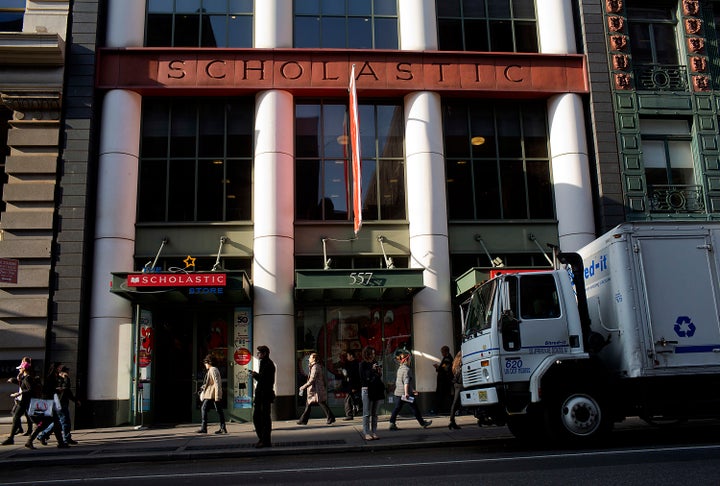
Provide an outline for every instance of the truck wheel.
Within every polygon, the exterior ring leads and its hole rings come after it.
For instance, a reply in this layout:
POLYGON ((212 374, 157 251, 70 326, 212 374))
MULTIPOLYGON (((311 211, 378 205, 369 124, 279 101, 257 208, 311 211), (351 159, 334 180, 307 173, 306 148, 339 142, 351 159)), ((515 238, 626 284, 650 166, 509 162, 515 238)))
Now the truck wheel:
POLYGON ((609 432, 612 425, 610 415, 596 393, 567 391, 556 395, 554 399, 550 400, 546 413, 547 424, 552 437, 561 441, 573 441, 578 442, 596 440, 609 432))
POLYGON ((534 417, 530 414, 524 414, 522 415, 511 415, 507 417, 507 427, 514 437, 523 442, 531 442, 539 440, 542 436, 541 431, 541 423, 534 417))

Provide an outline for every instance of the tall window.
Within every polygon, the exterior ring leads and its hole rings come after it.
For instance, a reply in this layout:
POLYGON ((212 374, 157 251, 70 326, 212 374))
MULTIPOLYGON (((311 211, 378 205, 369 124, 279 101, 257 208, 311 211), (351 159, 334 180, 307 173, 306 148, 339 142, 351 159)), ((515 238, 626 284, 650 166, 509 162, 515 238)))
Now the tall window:
POLYGON ((294 47, 299 48, 319 47, 324 48, 394 49, 398 49, 397 5, 395 0, 294 0, 294 47))
POLYGON ((627 14, 629 23, 631 48, 634 63, 670 65, 678 65, 678 59, 677 42, 675 28, 677 21, 675 14, 676 1, 669 2, 660 0, 653 5, 637 6, 627 6, 627 14))
POLYGON ((22 32, 23 24, 23 19, 25 8, 26 0, 5 0, 0 3, 0 32, 22 32))
POLYGON ((496 52, 538 52, 538 38, 536 26, 535 0, 437 0, 439 50, 496 52))
POLYGON ((553 193, 550 174, 546 112, 544 103, 538 102, 513 103, 505 101, 500 104, 485 101, 472 103, 452 101, 444 103, 444 121, 447 189, 450 220, 507 219, 554 219, 553 193))
MULTIPOLYGON (((296 106, 296 214, 298 220, 337 220, 350 221, 353 217, 351 200, 352 174, 348 138, 347 105, 328 102, 299 102, 296 106)), ((406 220, 405 199, 405 176, 403 152, 403 113, 400 105, 392 104, 360 105, 359 110, 362 165, 362 220, 406 220)))
POLYGON ((648 185, 666 184, 685 185, 695 184, 694 168, 691 146, 691 136, 688 122, 684 120, 641 120, 641 130, 643 157, 646 178, 648 185))
POLYGON ((627 10, 630 38, 630 45, 633 62, 633 69, 638 90, 651 90, 684 91, 688 90, 686 66, 680 64, 678 54, 678 41, 676 31, 677 20, 676 15, 677 1, 658 0, 654 5, 638 6, 628 6, 627 10))
POLYGON ((151 47, 252 47, 253 0, 147 0, 146 46, 151 47))
POLYGON ((251 203, 252 151, 254 107, 253 101, 238 98, 228 101, 204 98, 201 102, 182 98, 181 102, 150 98, 143 101, 142 135, 138 202, 138 221, 143 222, 229 221, 251 220, 251 203))

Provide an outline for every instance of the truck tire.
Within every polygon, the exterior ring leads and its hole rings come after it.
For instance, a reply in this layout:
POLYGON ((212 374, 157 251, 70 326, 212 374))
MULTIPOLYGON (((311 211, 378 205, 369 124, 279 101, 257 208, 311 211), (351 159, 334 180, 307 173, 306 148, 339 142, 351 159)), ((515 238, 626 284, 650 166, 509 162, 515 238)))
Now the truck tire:
POLYGON ((597 440, 607 435, 612 427, 611 415, 599 393, 592 391, 579 391, 567 390, 558 392, 551 397, 546 406, 546 424, 551 438, 559 442, 589 442, 597 440))
POLYGON ((542 440, 542 418, 537 416, 536 414, 526 413, 528 414, 509 415, 506 419, 507 426, 509 430, 515 438, 522 442, 533 443, 542 440))

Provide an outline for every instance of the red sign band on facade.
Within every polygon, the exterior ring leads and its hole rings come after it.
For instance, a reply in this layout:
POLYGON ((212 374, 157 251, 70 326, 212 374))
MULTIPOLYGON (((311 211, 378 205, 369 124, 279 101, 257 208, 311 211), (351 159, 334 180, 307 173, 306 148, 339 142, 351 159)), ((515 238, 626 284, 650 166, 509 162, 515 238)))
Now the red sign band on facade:
POLYGON ((225 287, 227 280, 226 274, 205 273, 193 274, 144 274, 129 274, 127 277, 127 285, 131 287, 225 287))

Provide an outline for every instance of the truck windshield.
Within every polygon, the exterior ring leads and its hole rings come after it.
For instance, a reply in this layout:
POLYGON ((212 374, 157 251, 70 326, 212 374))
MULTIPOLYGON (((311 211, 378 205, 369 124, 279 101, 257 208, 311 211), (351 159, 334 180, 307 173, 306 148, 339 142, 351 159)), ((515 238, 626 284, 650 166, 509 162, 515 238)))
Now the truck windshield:
POLYGON ((491 327, 492 305, 497 286, 497 280, 494 279, 482 285, 478 290, 473 293, 468 309, 464 329, 465 336, 469 336, 491 327))

